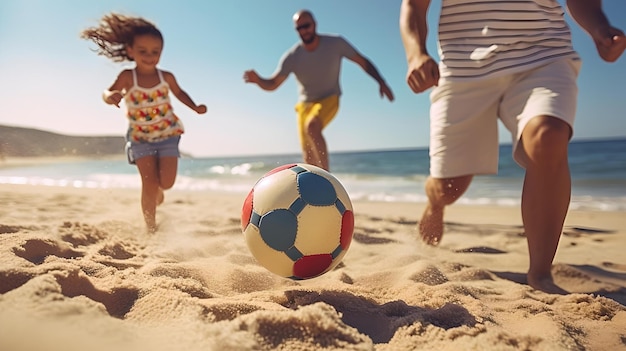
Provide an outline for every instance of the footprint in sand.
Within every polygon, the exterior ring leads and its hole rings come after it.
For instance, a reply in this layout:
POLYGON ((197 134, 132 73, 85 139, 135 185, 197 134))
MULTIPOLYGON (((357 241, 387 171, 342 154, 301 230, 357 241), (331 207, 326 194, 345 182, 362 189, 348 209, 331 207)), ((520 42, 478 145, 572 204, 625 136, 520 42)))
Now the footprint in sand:
POLYGON ((605 261, 606 262, 602 262, 602 266, 615 270, 626 272, 626 264, 622 264, 605 261))
POLYGON ((132 258, 136 256, 131 250, 131 249, 126 247, 123 243, 116 242, 114 243, 105 245, 103 248, 98 251, 99 254, 113 258, 123 260, 132 258))
POLYGON ((227 320, 232 320, 242 315, 244 315, 263 309, 260 307, 243 303, 222 303, 208 306, 203 306, 203 310, 202 314, 209 317, 216 322, 227 320))
POLYGON ((26 283, 36 275, 28 272, 15 270, 9 270, 7 271, 0 271, 0 294, 4 294, 10 291, 18 288, 26 283))
POLYGON ((448 277, 437 267, 429 264, 422 267, 413 273, 408 279, 412 281, 418 283, 422 283, 430 286, 434 286, 438 285, 443 284, 449 281, 448 277))
MULTIPOLYGON (((356 227, 353 234, 353 240, 360 243, 365 244, 381 244, 394 243, 397 241, 390 239, 386 238, 376 237, 373 235, 380 234, 383 232, 382 230, 365 227, 356 227)), ((393 232, 391 229, 387 232, 393 232)))
POLYGON ((329 290, 321 292, 295 290, 285 291, 285 300, 277 302, 287 308, 297 310, 304 306, 312 305, 321 302, 331 306, 340 313, 342 322, 352 327, 371 338, 376 343, 388 343, 399 328, 409 326, 418 321, 422 324, 430 324, 446 330, 463 326, 474 328, 479 324, 467 309, 457 304, 448 303, 437 309, 426 308, 410 305, 401 300, 392 301, 383 304, 379 304, 371 299, 343 291, 335 291, 329 290), (455 318, 449 318, 452 314, 455 318))
POLYGON ((28 231, 40 229, 39 228, 32 226, 20 226, 6 225, 0 224, 0 235, 3 234, 10 234, 17 233, 23 230, 28 230, 30 230, 28 231))
POLYGON ((66 274, 58 274, 54 276, 61 287, 62 294, 68 297, 84 296, 95 301, 103 304, 110 315, 116 318, 123 318, 130 310, 139 297, 139 293, 136 288, 124 287, 117 287, 109 291, 107 291, 96 288, 86 275, 80 269, 66 274))
POLYGON ((13 249, 14 254, 27 260, 37 265, 42 264, 48 256, 55 256, 63 258, 72 259, 83 257, 85 253, 73 249, 65 243, 56 241, 51 239, 28 239, 25 243, 20 246, 13 249))
POLYGON ((453 251, 456 253, 475 253, 494 254, 503 254, 508 252, 506 251, 500 250, 498 249, 485 246, 476 246, 478 247, 473 247, 455 250, 453 251))
POLYGON ((353 240, 360 243, 365 244, 385 244, 397 242, 394 240, 386 238, 376 237, 359 232, 355 232, 353 235, 353 240))
POLYGON ((0 225, 0 234, 8 234, 15 233, 19 232, 21 228, 16 226, 2 225, 0 225))
MULTIPOLYGON (((564 228, 563 233, 564 236, 575 237, 580 237, 584 235, 610 234, 616 233, 615 231, 596 228, 592 228, 576 226, 568 227, 564 228)), ((597 239, 597 241, 602 241, 601 239, 597 239)))
POLYGON ((75 246, 85 246, 95 244, 105 239, 109 234, 90 225, 77 222, 64 222, 59 228, 58 230, 63 240, 68 242, 75 246))

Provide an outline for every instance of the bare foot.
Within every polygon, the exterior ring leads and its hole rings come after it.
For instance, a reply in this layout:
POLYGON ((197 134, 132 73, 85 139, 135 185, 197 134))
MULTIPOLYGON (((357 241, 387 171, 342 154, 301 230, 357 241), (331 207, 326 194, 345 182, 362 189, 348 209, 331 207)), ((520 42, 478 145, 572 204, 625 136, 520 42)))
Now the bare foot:
POLYGON ((421 219, 419 222, 418 227, 420 235, 423 241, 427 244, 435 246, 439 244, 442 238, 444 229, 443 216, 444 212, 442 207, 441 210, 437 210, 433 209, 429 203, 424 211, 421 219))
POLYGON ((161 205, 164 201, 164 193, 163 189, 159 187, 158 189, 157 200, 157 206, 161 205))
POLYGON ((156 233, 158 229, 158 225, 155 223, 153 224, 147 224, 146 229, 148 234, 152 234, 156 233))
POLYGON ((554 283, 552 276, 534 277, 529 273, 527 276, 527 280, 528 284, 535 289, 551 294, 566 295, 570 293, 554 283))
POLYGON ((158 229, 158 224, 157 224, 155 216, 150 214, 144 213, 144 219, 146 226, 146 230, 148 234, 154 234, 158 229))

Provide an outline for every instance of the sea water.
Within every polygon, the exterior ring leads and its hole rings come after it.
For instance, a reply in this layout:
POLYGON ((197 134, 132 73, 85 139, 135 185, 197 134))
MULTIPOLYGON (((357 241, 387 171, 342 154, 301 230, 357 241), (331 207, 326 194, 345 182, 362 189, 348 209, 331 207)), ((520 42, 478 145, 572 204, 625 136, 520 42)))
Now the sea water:
MULTIPOLYGON (((413 149, 348 152, 332 152, 330 158, 331 170, 345 187, 354 201, 425 202, 424 183, 428 175, 428 150, 424 148, 413 149)), ((569 159, 572 178, 572 194, 571 209, 610 211, 626 211, 626 139, 611 140, 575 141, 569 145, 569 159)), ((137 169, 121 158, 116 160, 102 159, 71 161, 14 167, 0 167, 0 183, 87 188, 118 188, 139 189, 141 185, 137 169)), ((301 162, 301 154, 198 158, 180 158, 178 175, 174 189, 185 191, 200 191, 207 190, 240 194, 243 198, 259 178, 268 171, 283 164, 301 162)), ((524 172, 511 158, 511 145, 500 145, 499 174, 476 176, 467 192, 457 203, 479 205, 519 206, 524 172)))

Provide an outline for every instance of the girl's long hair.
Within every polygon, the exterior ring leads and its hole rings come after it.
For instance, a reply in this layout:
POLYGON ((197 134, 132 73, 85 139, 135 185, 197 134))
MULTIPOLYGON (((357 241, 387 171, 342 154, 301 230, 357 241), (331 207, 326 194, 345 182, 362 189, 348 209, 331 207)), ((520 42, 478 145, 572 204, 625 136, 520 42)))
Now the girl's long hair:
POLYGON ((99 46, 95 51, 100 55, 106 56, 116 62, 127 61, 133 61, 126 51, 126 46, 132 46, 135 36, 140 35, 152 35, 158 38, 162 41, 163 37, 158 28, 152 23, 140 17, 131 17, 114 13, 103 16, 98 26, 88 28, 81 33, 81 38, 91 40, 99 46))

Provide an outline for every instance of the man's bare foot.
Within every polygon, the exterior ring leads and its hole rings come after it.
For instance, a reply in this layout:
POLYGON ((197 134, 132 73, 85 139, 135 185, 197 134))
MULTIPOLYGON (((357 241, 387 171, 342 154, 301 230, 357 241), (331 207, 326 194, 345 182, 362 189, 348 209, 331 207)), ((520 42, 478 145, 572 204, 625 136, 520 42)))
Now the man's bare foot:
POLYGON ((164 193, 163 189, 159 187, 158 189, 157 200, 157 206, 161 205, 164 201, 164 193))
POLYGON ((419 233, 423 241, 427 244, 435 246, 439 244, 442 238, 444 229, 443 216, 444 212, 442 207, 441 210, 437 210, 433 209, 429 203, 425 209, 421 219, 418 224, 419 233))
POLYGON ((539 290, 550 294, 554 294, 565 295, 570 293, 554 283, 552 276, 533 277, 529 272, 527 278, 528 285, 532 287, 537 290, 539 290))

